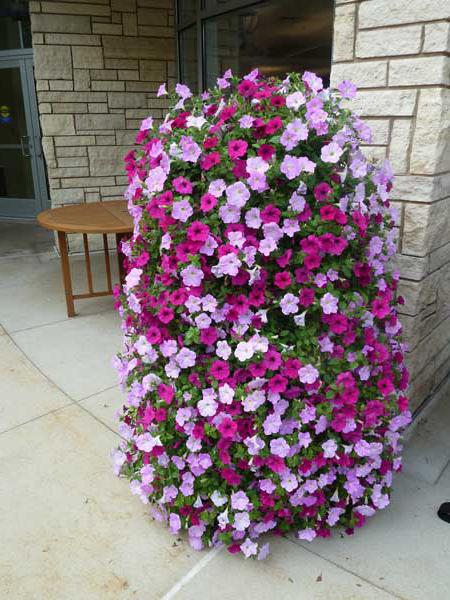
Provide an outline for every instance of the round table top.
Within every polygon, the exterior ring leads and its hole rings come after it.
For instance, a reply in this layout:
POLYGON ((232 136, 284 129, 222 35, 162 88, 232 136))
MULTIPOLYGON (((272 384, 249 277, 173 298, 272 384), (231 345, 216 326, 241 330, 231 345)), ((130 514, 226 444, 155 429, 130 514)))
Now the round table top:
POLYGON ((125 200, 113 200, 93 203, 72 204, 43 211, 37 217, 38 222, 45 228, 68 233, 127 233, 133 231, 133 220, 127 209, 127 204, 125 200))

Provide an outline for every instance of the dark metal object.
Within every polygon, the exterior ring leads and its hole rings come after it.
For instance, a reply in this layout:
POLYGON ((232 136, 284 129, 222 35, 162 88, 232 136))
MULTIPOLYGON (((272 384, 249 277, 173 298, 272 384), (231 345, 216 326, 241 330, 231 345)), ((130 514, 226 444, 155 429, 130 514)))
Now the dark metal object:
POLYGON ((440 507, 437 513, 439 518, 444 521, 448 523, 450 523, 450 502, 444 502, 440 507))

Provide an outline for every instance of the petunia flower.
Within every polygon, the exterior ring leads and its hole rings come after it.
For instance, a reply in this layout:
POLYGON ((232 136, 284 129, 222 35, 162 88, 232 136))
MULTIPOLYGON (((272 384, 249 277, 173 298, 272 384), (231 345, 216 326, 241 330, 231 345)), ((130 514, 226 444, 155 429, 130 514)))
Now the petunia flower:
POLYGON ((164 83, 160 85, 157 92, 157 97, 161 97, 162 96, 167 95, 166 83, 164 83))
POLYGON ((240 139, 236 139, 228 142, 228 154, 232 161, 243 156, 247 153, 248 143, 244 140, 240 139))
POLYGON ((299 374, 299 378, 302 383, 312 384, 318 379, 319 375, 318 371, 313 365, 309 364, 300 368, 298 374, 299 374))
POLYGON ((335 142, 331 142, 331 143, 322 147, 321 152, 321 158, 324 162, 333 163, 337 163, 341 157, 343 153, 342 148, 335 142))

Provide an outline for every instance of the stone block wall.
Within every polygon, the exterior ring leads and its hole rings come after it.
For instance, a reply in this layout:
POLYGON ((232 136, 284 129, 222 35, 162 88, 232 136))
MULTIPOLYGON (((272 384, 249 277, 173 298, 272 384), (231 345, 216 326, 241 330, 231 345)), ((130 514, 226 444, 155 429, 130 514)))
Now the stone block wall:
POLYGON ((402 276, 400 292, 405 298, 401 316, 410 350, 408 360, 412 378, 410 392, 412 407, 416 408, 445 381, 450 372, 450 56, 450 3, 439 0, 336 0, 332 74, 333 85, 345 78, 357 83, 359 91, 354 107, 371 125, 374 133, 373 142, 365 151, 376 160, 389 158, 397 178, 391 197, 401 211, 398 264, 402 276))
POLYGON ((69 0, 30 1, 30 8, 37 94, 42 132, 42 141, 47 167, 52 205, 57 206, 69 203, 89 202, 122 197, 125 182, 122 156, 132 147, 141 120, 151 114, 156 119, 161 118, 166 102, 155 97, 157 89, 162 81, 174 82, 175 69, 174 0, 69 0))

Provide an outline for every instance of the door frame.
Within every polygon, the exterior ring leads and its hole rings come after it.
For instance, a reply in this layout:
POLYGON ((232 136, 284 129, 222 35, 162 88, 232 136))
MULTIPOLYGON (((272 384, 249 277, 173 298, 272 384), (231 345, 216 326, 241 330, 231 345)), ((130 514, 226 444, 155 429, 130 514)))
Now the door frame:
MULTIPOLYGON (((38 108, 35 85, 33 63, 33 48, 0 51, 0 64, 6 67, 9 62, 13 69, 16 65, 20 70, 25 116, 28 131, 32 150, 30 160, 34 186, 36 214, 50 206, 45 165, 42 147, 38 108)), ((0 220, 35 220, 36 215, 26 214, 4 214, 0 213, 0 220)))

